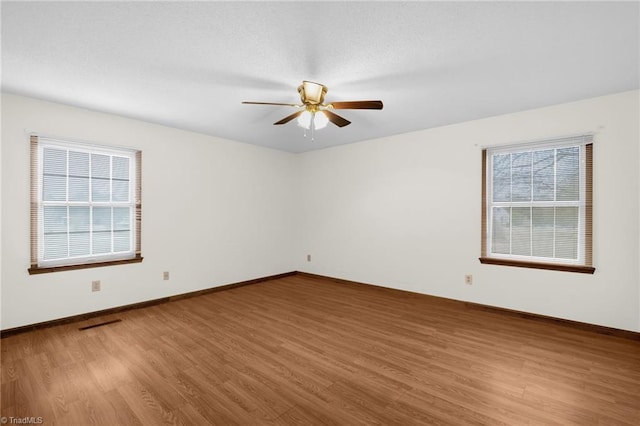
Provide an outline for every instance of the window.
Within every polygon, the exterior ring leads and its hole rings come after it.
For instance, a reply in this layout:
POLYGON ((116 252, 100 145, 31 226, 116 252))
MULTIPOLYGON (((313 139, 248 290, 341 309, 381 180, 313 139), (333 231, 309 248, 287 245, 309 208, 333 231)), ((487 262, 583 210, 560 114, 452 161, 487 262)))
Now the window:
POLYGON ((592 135, 584 135, 530 144, 491 148, 483 151, 482 245, 480 262, 484 263, 588 273, 595 273, 592 264, 592 135))
POLYGON ((141 214, 140 151, 102 147, 93 145, 74 143, 35 136, 31 136, 31 261, 30 274, 109 265, 142 261, 140 246, 141 214))

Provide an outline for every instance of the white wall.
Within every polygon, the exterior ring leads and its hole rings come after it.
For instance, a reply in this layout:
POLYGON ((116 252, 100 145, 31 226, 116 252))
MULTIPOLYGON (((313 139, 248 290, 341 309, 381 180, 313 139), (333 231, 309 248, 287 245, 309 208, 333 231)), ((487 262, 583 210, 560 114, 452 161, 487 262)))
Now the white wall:
POLYGON ((298 270, 418 292, 630 330, 640 331, 640 203, 639 94, 635 91, 295 155, 104 114, 11 95, 2 94, 1 197, 2 266, 1 275, 1 329, 5 329, 294 270, 298 270), (595 275, 480 265, 480 147, 596 131, 594 146, 594 262, 597 269, 595 275), (28 132, 137 148, 143 150, 143 263, 29 276, 29 155, 28 132), (103 290, 92 294, 90 282, 101 279, 103 290), (467 272, 474 275, 474 285, 465 286, 462 279, 467 272), (162 281, 163 270, 171 271, 171 281, 162 281), (312 262, 306 262, 306 254, 312 254, 312 262), (196 223, 207 222, 201 230, 196 223))
POLYGON ((300 206, 298 270, 401 289, 640 332, 639 172, 639 91, 633 91, 577 102, 517 113, 301 154, 298 159, 298 197, 300 206), (583 132, 597 132, 594 141, 594 254, 595 275, 591 275, 480 264, 481 147, 486 146, 577 134, 583 132), (464 274, 473 274, 474 284, 464 285, 464 274), (312 254, 312 262, 306 262, 306 254, 312 254))
POLYGON ((7 94, 2 94, 2 270, 1 275, 2 329, 6 329, 231 283, 295 270, 293 231, 290 225, 295 216, 290 208, 295 155, 109 115, 7 94), (142 263, 29 276, 29 153, 28 132, 141 149, 143 198, 142 263), (102 280, 102 292, 92 293, 90 289, 92 280, 102 280), (162 282, 162 273, 170 270, 171 280, 162 282))

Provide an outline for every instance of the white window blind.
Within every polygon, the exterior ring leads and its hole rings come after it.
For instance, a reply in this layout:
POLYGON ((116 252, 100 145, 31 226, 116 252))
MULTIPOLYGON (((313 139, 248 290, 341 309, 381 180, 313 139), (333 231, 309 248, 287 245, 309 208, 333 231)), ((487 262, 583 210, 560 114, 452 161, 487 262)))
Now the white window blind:
POLYGON ((483 258, 494 258, 525 262, 534 262, 590 266, 592 262, 591 206, 592 194, 591 172, 592 166, 592 135, 583 135, 530 144, 509 146, 487 149, 485 153, 484 170, 485 175, 483 201, 483 258))
POLYGON ((84 264, 91 264, 140 258, 140 163, 141 155, 139 151, 80 144, 34 136, 31 138, 32 148, 32 256, 30 272, 45 268, 84 264))

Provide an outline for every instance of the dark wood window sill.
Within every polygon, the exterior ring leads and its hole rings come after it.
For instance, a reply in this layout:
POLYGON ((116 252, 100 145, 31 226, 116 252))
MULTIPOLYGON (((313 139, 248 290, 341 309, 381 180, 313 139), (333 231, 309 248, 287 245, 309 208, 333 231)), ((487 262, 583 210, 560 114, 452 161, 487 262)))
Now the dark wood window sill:
POLYGON ((28 270, 29 275, 74 270, 109 266, 143 262, 143 257, 139 255, 133 258, 100 262, 89 263, 48 267, 37 267, 36 265, 32 265, 28 270))
POLYGON ((482 264, 489 264, 507 266, 528 268, 550 270, 590 274, 594 274, 596 268, 589 266, 580 265, 558 264, 535 262, 530 262, 496 258, 488 257, 480 257, 479 259, 482 264))

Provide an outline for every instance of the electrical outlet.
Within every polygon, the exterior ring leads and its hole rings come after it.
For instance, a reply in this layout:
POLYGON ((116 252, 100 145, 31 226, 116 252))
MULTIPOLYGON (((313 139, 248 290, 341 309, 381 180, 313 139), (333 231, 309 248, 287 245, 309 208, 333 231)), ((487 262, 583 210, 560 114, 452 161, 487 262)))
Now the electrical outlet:
POLYGON ((309 254, 307 254, 307 261, 310 262, 311 262, 311 255, 309 254))
POLYGON ((94 280, 96 281, 92 281, 92 292, 96 292, 101 291, 101 281, 99 280, 94 280))
POLYGON ((472 285, 473 283, 473 276, 470 274, 466 274, 464 280, 466 285, 472 285))
POLYGON ((169 280, 170 274, 169 276, 169 271, 165 271, 164 273, 163 271, 163 280, 169 280))

